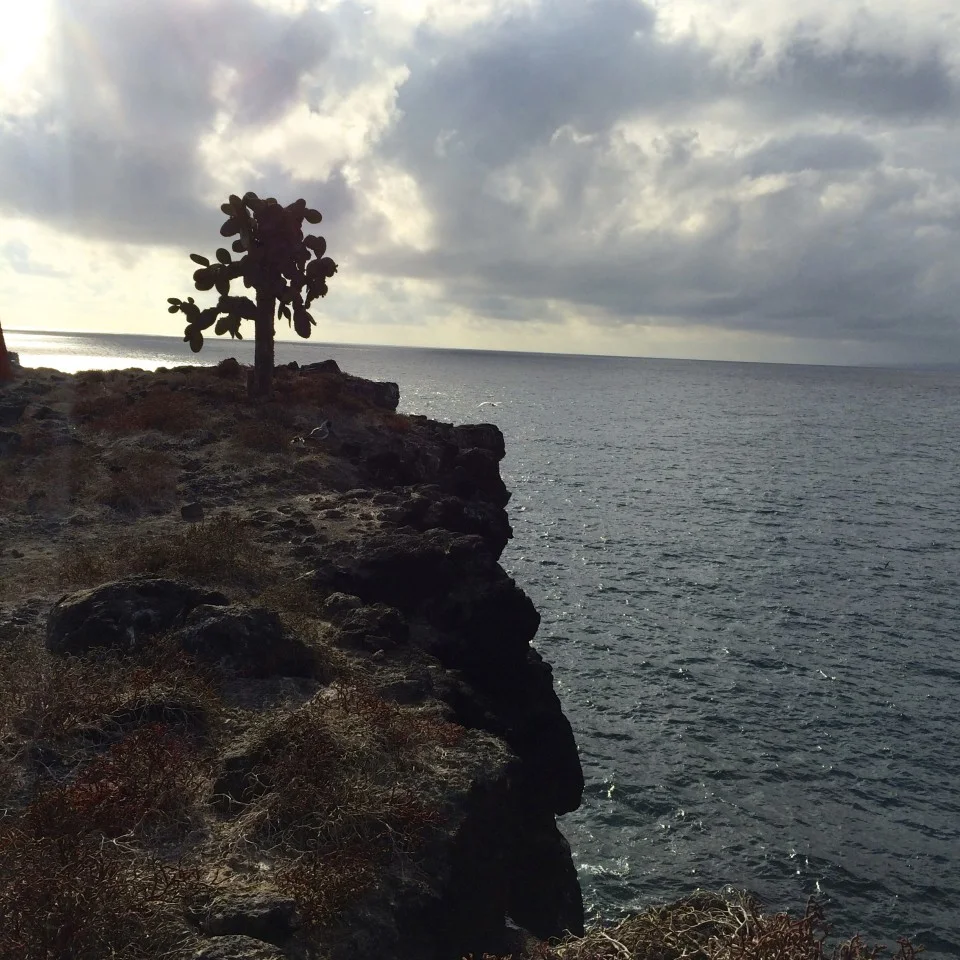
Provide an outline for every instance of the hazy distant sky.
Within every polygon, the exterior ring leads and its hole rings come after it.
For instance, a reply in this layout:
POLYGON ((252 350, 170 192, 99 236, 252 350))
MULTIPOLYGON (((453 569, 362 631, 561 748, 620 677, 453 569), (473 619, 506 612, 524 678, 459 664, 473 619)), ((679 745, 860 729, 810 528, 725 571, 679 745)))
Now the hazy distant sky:
POLYGON ((325 214, 321 230, 341 269, 315 313, 319 340, 819 362, 960 361, 960 6, 953 0, 384 0, 323 3, 304 0, 34 0, 0 5, 0 321, 5 327, 181 334, 183 318, 165 313, 165 297, 192 295, 190 251, 213 255, 226 194, 251 190, 288 202, 302 195, 325 214))

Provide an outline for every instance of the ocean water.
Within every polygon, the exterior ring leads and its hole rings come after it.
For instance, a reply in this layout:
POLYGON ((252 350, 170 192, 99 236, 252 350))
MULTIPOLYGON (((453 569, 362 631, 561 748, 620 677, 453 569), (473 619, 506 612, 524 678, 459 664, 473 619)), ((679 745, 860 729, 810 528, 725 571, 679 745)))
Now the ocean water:
MULTIPOLYGON (((955 436, 960 417, 960 373, 547 356, 280 343, 277 361, 334 358, 349 373, 400 382, 403 410, 454 422, 496 421, 507 438, 506 478, 515 535, 502 560, 543 613, 537 646, 553 665, 560 695, 577 735, 587 781, 584 805, 561 823, 574 849, 590 916, 614 919, 626 911, 728 883, 753 890, 771 908, 801 910, 810 894, 825 900, 835 932, 891 943, 900 933, 926 945, 930 957, 960 957, 960 462, 955 436)), ((250 359, 253 344, 212 341, 195 357, 177 339, 8 334, 8 344, 26 364, 78 368, 250 359)))

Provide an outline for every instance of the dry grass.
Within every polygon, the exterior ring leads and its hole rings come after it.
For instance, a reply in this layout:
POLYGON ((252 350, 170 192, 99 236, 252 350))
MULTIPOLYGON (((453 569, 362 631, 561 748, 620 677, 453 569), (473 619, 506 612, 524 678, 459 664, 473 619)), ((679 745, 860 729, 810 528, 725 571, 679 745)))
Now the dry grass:
POLYGON ((179 435, 204 424, 203 409, 196 395, 185 390, 171 390, 168 386, 152 387, 137 397, 125 392, 122 385, 114 383, 114 388, 79 396, 74 403, 73 417, 91 430, 120 434, 129 434, 152 430, 179 435))
POLYGON ((42 786, 25 809, 0 820, 0 925, 5 933, 0 943, 1 960, 33 960, 155 957, 177 940, 177 921, 185 903, 197 896, 200 888, 198 871, 163 856, 159 847, 182 836, 195 820, 197 800, 204 778, 191 743, 157 724, 137 731, 82 766, 71 780, 42 786))
POLYGON ((133 449, 119 452, 107 462, 108 477, 103 488, 95 494, 96 500, 125 514, 134 516, 146 512, 169 509, 175 501, 178 464, 169 454, 159 451, 133 449))
POLYGON ((179 918, 184 904, 195 899, 201 887, 197 872, 187 865, 158 857, 105 839, 92 832, 61 835, 55 838, 38 835, 21 824, 1 823, 0 832, 0 960, 137 960, 158 959, 171 954, 184 936, 179 918))
POLYGON ((279 889, 295 897, 308 926, 321 927, 332 922, 344 906, 367 890, 395 854, 413 852, 431 828, 440 823, 440 812, 430 803, 429 766, 424 760, 441 742, 449 746, 459 743, 464 730, 436 718, 419 718, 357 687, 345 687, 334 698, 319 696, 265 730, 256 753, 257 759, 247 779, 247 793, 237 799, 247 805, 239 817, 246 843, 275 861, 274 876, 279 889))
POLYGON ((140 960, 162 956, 181 938, 183 904, 199 895, 201 874, 177 853, 185 837, 202 820, 202 799, 210 779, 208 749, 194 722, 216 703, 210 683, 187 658, 162 641, 134 661, 105 656, 97 659, 54 658, 43 649, 40 638, 7 624, 0 639, 0 741, 4 748, 2 767, 7 776, 0 785, 0 960, 102 960, 140 960))
POLYGON ((104 483, 104 471, 99 457, 92 450, 70 446, 58 446, 35 455, 21 455, 4 464, 0 470, 0 501, 7 510, 43 514, 61 514, 68 511, 76 501, 93 500, 104 483))
MULTIPOLYGON (((650 909, 624 920, 616 926, 590 930, 585 936, 538 948, 530 955, 533 960, 706 960, 874 960, 884 951, 884 947, 868 947, 859 936, 827 948, 828 928, 821 907, 811 900, 802 916, 793 917, 785 913, 765 915, 756 900, 746 893, 727 889, 719 894, 700 892, 675 903, 650 909)), ((893 960, 913 960, 921 950, 902 938, 893 960)))
POLYGON ((62 551, 56 571, 58 582, 75 587, 90 587, 124 575, 143 574, 186 577, 203 584, 260 583, 265 573, 258 565, 249 528, 244 520, 228 514, 220 514, 212 519, 180 529, 175 533, 144 533, 119 536, 106 544, 100 541, 67 547, 62 551))
POLYGON ((0 734, 7 744, 47 743, 64 748, 79 730, 87 737, 97 729, 106 737, 125 725, 136 726, 140 719, 155 719, 158 704, 170 704, 169 723, 193 724, 215 701, 210 670, 189 657, 164 638, 143 649, 134 661, 107 654, 88 658, 77 657, 61 658, 50 655, 38 639, 7 631, 10 635, 0 641, 0 734))
POLYGON ((242 447, 259 452, 276 454, 288 451, 293 434, 291 430, 277 423, 266 420, 255 419, 241 422, 233 430, 232 439, 242 447))
POLYGON ((10 509, 46 515, 67 513, 79 503, 106 505, 128 516, 169 508, 174 501, 178 468, 174 460, 164 452, 137 449, 106 450, 102 454, 87 447, 40 445, 31 453, 25 450, 15 459, 0 467, 0 503, 10 509))
POLYGON ((409 433, 412 429, 412 421, 406 416, 390 411, 384 411, 377 414, 376 421, 379 425, 384 427, 392 432, 404 434, 409 433))

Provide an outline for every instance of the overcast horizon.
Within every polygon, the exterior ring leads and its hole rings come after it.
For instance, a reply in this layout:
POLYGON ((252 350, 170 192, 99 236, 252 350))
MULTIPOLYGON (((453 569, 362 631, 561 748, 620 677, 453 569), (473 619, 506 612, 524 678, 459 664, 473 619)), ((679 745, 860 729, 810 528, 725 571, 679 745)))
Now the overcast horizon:
POLYGON ((0 319, 5 329, 180 335, 184 321, 166 312, 166 297, 196 295, 189 253, 214 254, 226 194, 253 190, 286 203, 302 196, 325 215, 319 227, 340 270, 314 311, 317 342, 805 363, 959 364, 960 143, 960 15, 946 0, 914 0, 908 11, 889 0, 871 0, 848 10, 822 0, 598 0, 312 3, 301 0, 165 0, 161 2, 39 0, 4 17, 0 62, 0 319))

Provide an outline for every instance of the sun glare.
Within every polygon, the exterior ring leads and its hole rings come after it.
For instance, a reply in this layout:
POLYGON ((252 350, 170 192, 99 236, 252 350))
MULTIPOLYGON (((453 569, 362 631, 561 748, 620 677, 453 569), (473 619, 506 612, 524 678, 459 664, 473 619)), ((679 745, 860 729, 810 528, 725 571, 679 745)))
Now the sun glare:
POLYGON ((50 28, 52 16, 52 0, 34 0, 30 4, 16 5, 8 3, 0 16, 0 112, 17 112, 25 108, 30 100, 33 85, 50 28))

